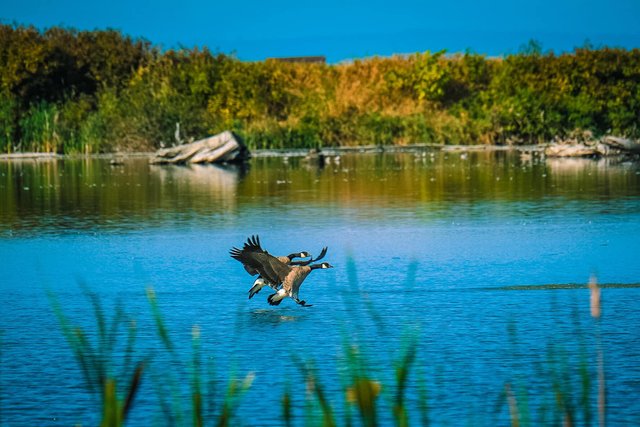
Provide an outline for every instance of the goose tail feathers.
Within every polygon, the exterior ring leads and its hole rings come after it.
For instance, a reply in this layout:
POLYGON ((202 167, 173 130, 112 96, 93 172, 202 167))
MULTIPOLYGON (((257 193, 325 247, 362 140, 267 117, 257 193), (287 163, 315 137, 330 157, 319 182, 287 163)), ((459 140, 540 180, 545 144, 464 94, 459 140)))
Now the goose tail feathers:
POLYGON ((282 290, 268 296, 267 300, 270 305, 275 306, 279 305, 282 301, 286 295, 285 294, 282 290))

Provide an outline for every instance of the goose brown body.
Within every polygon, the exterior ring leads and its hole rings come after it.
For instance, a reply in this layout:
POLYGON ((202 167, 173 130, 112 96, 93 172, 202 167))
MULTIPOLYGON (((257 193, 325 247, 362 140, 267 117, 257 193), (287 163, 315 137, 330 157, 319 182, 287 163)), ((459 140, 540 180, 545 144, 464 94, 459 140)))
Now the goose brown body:
MULTIPOLYGON (((273 256, 261 247, 258 236, 251 236, 244 245, 242 249, 232 248, 230 252, 231 256, 242 263, 248 272, 260 275, 266 283, 260 285, 258 289, 252 293, 258 282, 256 282, 250 291, 250 297, 267 284, 278 292, 269 296, 268 301, 271 305, 277 305, 286 297, 290 297, 299 304, 306 305, 304 301, 299 300, 298 295, 300 286, 312 270, 320 268, 332 268, 328 263, 307 265, 315 259, 304 261, 297 265, 289 265, 278 257, 273 256)), ((323 257, 326 253, 327 248, 324 248, 317 260, 323 257)))
MULTIPOLYGON (((247 258, 248 254, 260 254, 258 253, 269 254, 261 248, 258 235, 249 237, 242 250, 234 247, 230 250, 231 256, 243 263, 245 270, 252 276, 258 275, 249 291, 249 300, 265 286, 268 286, 276 290, 280 289, 280 285, 276 284, 264 277, 256 267, 247 258), (244 261, 240 258, 243 258, 242 252, 246 252, 244 256, 244 261)), ((286 256, 273 257, 285 265, 307 265, 313 261, 313 257, 305 261, 293 261, 294 258, 302 258, 311 257, 308 252, 304 251, 290 254, 286 256)), ((326 247, 321 254, 320 259, 326 252, 326 247)))
MULTIPOLYGON (((263 287, 268 286, 277 291, 281 286, 272 283, 264 279, 260 274, 254 282, 248 293, 248 298, 250 299, 262 289, 263 287)), ((295 265, 293 259, 296 258, 301 258, 309 256, 307 252, 301 252, 299 253, 292 254, 285 256, 280 256, 274 257, 279 261, 287 265, 295 265)), ((250 267, 251 271, 247 270, 252 275, 259 274, 257 270, 250 267)))
POLYGON ((268 298, 269 305, 278 305, 284 297, 290 297, 298 303, 305 305, 304 301, 300 301, 298 297, 299 290, 302 283, 313 269, 308 266, 302 266, 298 267, 292 267, 290 272, 285 276, 282 282, 282 288, 268 298))
POLYGON ((300 287, 308 275, 315 269, 320 269, 333 268, 329 263, 323 262, 324 263, 307 266, 296 266, 290 267, 290 271, 286 276, 282 277, 282 288, 267 298, 270 305, 279 305, 282 300, 286 297, 290 297, 297 303, 303 306, 310 306, 304 300, 300 300, 298 296, 300 287))

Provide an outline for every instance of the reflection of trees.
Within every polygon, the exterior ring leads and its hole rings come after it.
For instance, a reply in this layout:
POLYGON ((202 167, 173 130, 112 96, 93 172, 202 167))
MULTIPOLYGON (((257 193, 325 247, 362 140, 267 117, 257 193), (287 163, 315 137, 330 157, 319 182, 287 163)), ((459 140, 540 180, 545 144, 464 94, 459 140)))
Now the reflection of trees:
POLYGON ((67 228, 90 228, 99 226, 133 228, 161 223, 234 215, 239 211, 266 208, 280 211, 308 207, 325 210, 326 216, 355 212, 362 217, 384 217, 384 207, 414 213, 437 212, 445 216, 461 210, 472 210, 483 202, 527 202, 527 209, 548 198, 559 196, 566 200, 595 200, 638 197, 640 184, 638 164, 614 159, 544 159, 536 155, 523 159, 518 152, 470 152, 464 153, 439 152, 370 154, 343 154, 339 162, 329 161, 322 169, 311 167, 300 158, 254 158, 250 172, 245 167, 213 165, 165 166, 149 165, 147 158, 131 158, 116 167, 110 165, 108 159, 76 159, 0 162, 0 230, 46 227, 67 228))
POLYGON ((612 159, 601 161, 578 159, 575 164, 555 162, 562 159, 543 159, 537 153, 523 160, 517 151, 469 151, 465 152, 434 152, 367 154, 342 154, 339 164, 329 163, 320 171, 306 167, 306 163, 292 159, 285 163, 279 158, 254 158, 254 167, 248 178, 240 184, 239 192, 246 197, 247 203, 258 204, 269 203, 274 197, 284 200, 289 204, 305 204, 361 208, 400 207, 427 209, 436 205, 453 207, 457 203, 468 203, 488 201, 534 201, 557 195, 581 198, 588 197, 599 198, 603 182, 611 183, 608 196, 624 195, 629 191, 637 191, 636 185, 629 181, 628 165, 615 163, 612 159), (573 192, 578 188, 582 189, 580 193, 573 192))
POLYGON ((50 225, 57 228, 82 229, 113 224, 117 227, 140 227, 139 221, 162 222, 170 218, 174 220, 174 214, 182 215, 227 213, 235 210, 238 182, 246 173, 246 167, 238 166, 197 165, 187 167, 171 166, 150 166, 146 158, 125 160, 121 166, 112 167, 107 159, 82 159, 76 159, 0 162, 0 229, 16 229, 46 226, 50 225))

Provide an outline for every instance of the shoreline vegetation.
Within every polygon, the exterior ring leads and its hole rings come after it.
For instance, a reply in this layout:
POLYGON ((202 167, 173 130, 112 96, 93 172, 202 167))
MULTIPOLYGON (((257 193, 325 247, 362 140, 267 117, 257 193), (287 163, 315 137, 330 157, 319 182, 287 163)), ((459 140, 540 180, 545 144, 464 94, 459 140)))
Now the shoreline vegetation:
MULTIPOLYGON (((507 151, 514 150, 527 153, 534 152, 543 153, 545 145, 520 145, 516 146, 482 145, 478 144, 470 145, 417 144, 401 145, 394 145, 380 146, 372 145, 323 147, 321 154, 328 156, 339 156, 343 154, 356 153, 376 154, 387 153, 408 153, 428 151, 462 152, 485 151, 507 151)), ((129 152, 86 153, 82 152, 73 153, 37 152, 22 152, 0 153, 0 160, 42 160, 76 158, 101 158, 110 159, 135 158, 153 158, 157 152, 149 151, 135 151, 129 152)), ((251 158, 272 157, 307 157, 311 154, 308 148, 275 148, 273 149, 256 149, 251 152, 251 158)))
MULTIPOLYGON (((240 406, 243 396, 261 376, 250 370, 243 377, 232 371, 218 377, 212 368, 217 355, 214 348, 203 348, 199 324, 192 326, 191 354, 178 355, 178 348, 189 348, 177 344, 161 311, 155 291, 149 286, 146 291, 158 347, 169 359, 149 354, 139 348, 137 321, 129 316, 122 304, 110 311, 101 301, 99 296, 81 283, 94 315, 97 333, 92 334, 68 317, 54 293, 47 292, 50 303, 82 376, 86 391, 97 398, 93 418, 100 419, 100 426, 123 426, 133 413, 140 410, 139 395, 151 393, 158 402, 160 420, 173 425, 237 425, 240 418, 248 416, 240 406), (151 381, 152 387, 143 387, 151 381)), ((273 420, 283 425, 372 426, 391 424, 399 426, 440 424, 437 386, 424 375, 424 354, 419 345, 419 331, 415 327, 406 329, 400 345, 383 358, 393 369, 390 378, 376 370, 369 350, 357 334, 345 335, 339 365, 341 384, 339 393, 326 389, 328 373, 315 367, 315 360, 293 355, 292 364, 286 372, 290 376, 297 371, 297 380, 305 391, 291 389, 291 377, 280 390, 273 389, 274 404, 281 406, 280 416, 273 420)), ((545 386, 538 390, 531 381, 516 374, 503 380, 504 390, 487 391, 487 399, 495 401, 493 424, 527 425, 605 425, 608 410, 603 346, 600 327, 602 312, 600 283, 593 276, 586 285, 573 284, 570 288, 580 292, 589 291, 589 308, 591 320, 585 325, 576 311, 573 320, 580 352, 578 359, 568 357, 560 345, 549 343, 546 355, 542 355, 539 370, 545 386), (585 343, 588 336, 592 337, 590 347, 585 343)), ((510 351, 518 352, 517 326, 514 322, 506 330, 513 340, 510 351)), ((376 319, 375 306, 365 310, 372 320, 376 319)), ((411 280, 415 272, 409 271, 407 281, 411 280)), ((147 395, 144 406, 152 402, 147 395)))
POLYGON ((448 54, 444 51, 370 58, 335 64, 282 62, 274 59, 248 63, 204 48, 164 50, 143 39, 135 39, 113 30, 79 31, 55 26, 44 31, 17 25, 0 25, 0 153, 30 152, 76 154, 148 152, 229 130, 239 134, 251 151, 322 148, 410 146, 417 144, 440 146, 475 144, 505 146, 535 145, 556 141, 615 135, 631 139, 640 139, 640 49, 594 48, 586 44, 569 53, 546 52, 533 40, 518 53, 498 58, 472 53, 448 54))

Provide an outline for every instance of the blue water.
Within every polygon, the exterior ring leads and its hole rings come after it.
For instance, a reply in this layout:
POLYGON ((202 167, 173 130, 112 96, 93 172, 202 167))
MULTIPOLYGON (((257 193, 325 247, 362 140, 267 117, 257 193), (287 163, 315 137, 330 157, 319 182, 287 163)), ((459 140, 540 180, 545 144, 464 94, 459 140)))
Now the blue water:
MULTIPOLYGON (((193 328, 200 330, 201 382, 214 384, 213 414, 219 409, 230 377, 252 378, 251 387, 239 398, 235 423, 243 425, 282 425, 280 401, 285 388, 292 393, 295 425, 305 424, 307 390, 301 364, 312 362, 340 420, 345 414, 344 389, 349 383, 345 350, 354 345, 366 361, 369 376, 382 384, 380 420, 388 424, 395 380, 394 368, 408 342, 416 342, 418 350, 408 391, 412 420, 417 423, 419 390, 426 387, 429 419, 433 425, 509 425, 509 408, 503 393, 508 383, 534 424, 560 422, 554 383, 574 408, 578 424, 585 423, 585 407, 590 409, 593 424, 597 423, 597 353, 602 350, 606 383, 606 419, 611 426, 640 424, 640 353, 640 262, 640 167, 633 163, 522 161, 516 154, 486 153, 464 155, 437 153, 434 158, 412 155, 344 155, 341 161, 320 169, 295 159, 254 159, 249 169, 149 167, 144 159, 128 160, 124 167, 110 167, 107 160, 64 160, 55 165, 0 163, 0 243, 2 307, 0 311, 0 423, 6 426, 96 424, 100 421, 99 400, 87 391, 81 370, 63 336, 46 291, 52 292, 68 319, 95 339, 97 328, 87 291, 97 294, 111 319, 119 303, 127 315, 118 342, 126 343, 126 328, 134 318, 137 332, 135 360, 146 360, 141 388, 129 417, 130 425, 168 424, 159 402, 165 398, 178 425, 191 422, 189 389, 193 376, 193 328), (246 294, 253 280, 227 252, 253 234, 259 234, 265 248, 277 255, 305 249, 316 255, 324 245, 330 247, 326 259, 336 268, 311 272, 299 295, 314 307, 302 308, 287 300, 276 308, 266 304, 267 289, 249 301, 246 294), (587 288, 556 289, 542 285, 586 285, 591 275, 610 287, 602 288, 603 316, 598 320, 591 318, 587 288), (159 337, 145 292, 152 286, 175 352, 168 351, 159 337), (589 373, 588 404, 581 404, 581 366, 589 373)), ((123 360, 122 345, 112 359, 117 377, 123 360)))

